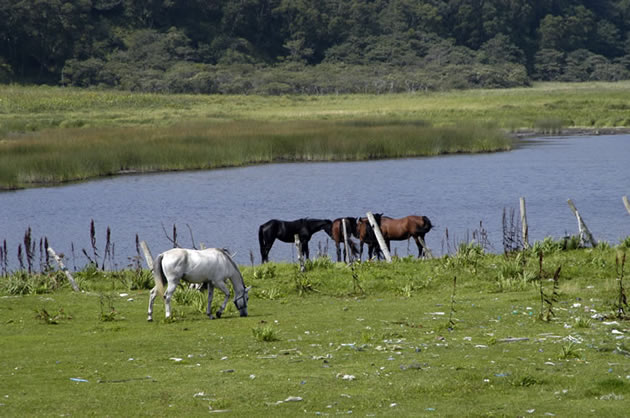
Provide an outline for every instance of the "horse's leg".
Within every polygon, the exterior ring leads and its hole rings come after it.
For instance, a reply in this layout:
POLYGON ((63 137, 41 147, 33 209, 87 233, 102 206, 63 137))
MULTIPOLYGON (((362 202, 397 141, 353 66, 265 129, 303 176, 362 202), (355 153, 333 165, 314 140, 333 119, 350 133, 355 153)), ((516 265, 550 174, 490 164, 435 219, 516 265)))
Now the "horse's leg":
POLYGON ((166 319, 171 317, 171 304, 170 306, 171 299, 173 295, 177 288, 179 280, 174 280, 176 281, 169 282, 164 296, 165 302, 166 319))
POLYGON ((362 260, 363 247, 364 243, 361 239, 359 242, 359 254, 358 261, 361 262, 362 260))
MULTIPOLYGON (((337 257, 337 261, 340 262, 341 260, 341 253, 340 242, 335 241, 336 251, 337 257)), ((345 257, 344 260, 345 262, 345 257)))
POLYGON ((209 318, 209 319, 213 319, 213 317, 211 313, 211 308, 213 297, 214 287, 212 283, 208 281, 208 299, 206 313, 209 318))
POLYGON ((222 314, 226 307, 229 300, 230 294, 229 288, 226 286, 225 282, 220 281, 220 282, 215 285, 225 294, 225 298, 223 303, 220 308, 216 313, 216 318, 221 318, 222 314))
POLYGON ((305 259, 309 259, 309 249, 308 245, 309 241, 307 238, 307 240, 303 240, 301 243, 302 249, 303 254, 305 255, 305 259))
POLYGON ((261 247, 262 263, 268 262, 268 256, 273 244, 276 238, 272 238, 267 244, 267 241, 263 247, 261 247))
POLYGON ((153 304, 157 294, 157 287, 153 287, 150 293, 149 303, 148 310, 148 321, 152 321, 153 320, 152 316, 153 310, 153 304))

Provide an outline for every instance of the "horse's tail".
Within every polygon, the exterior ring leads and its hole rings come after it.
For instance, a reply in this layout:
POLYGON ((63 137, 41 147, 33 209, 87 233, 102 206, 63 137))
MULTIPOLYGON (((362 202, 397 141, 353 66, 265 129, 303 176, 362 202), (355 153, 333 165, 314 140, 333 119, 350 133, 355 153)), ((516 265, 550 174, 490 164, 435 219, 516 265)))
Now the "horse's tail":
POLYGON ((153 273, 154 281, 160 295, 164 295, 164 289, 167 282, 166 278, 164 273, 162 264, 163 254, 161 254, 154 260, 153 269, 153 273))
POLYGON ((264 225, 261 225, 259 228, 258 234, 260 250, 263 264, 265 260, 265 246, 266 248, 263 230, 264 225))

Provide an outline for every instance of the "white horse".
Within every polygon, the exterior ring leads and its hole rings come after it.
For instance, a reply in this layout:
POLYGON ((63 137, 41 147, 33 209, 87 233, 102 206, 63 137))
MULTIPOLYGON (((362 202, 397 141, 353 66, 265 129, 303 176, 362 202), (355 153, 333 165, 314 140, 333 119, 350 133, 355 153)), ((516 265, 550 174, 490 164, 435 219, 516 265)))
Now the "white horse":
POLYGON ((241 316, 247 316, 248 291, 252 287, 245 287, 243 278, 237 266, 228 253, 222 249, 212 248, 201 250, 175 248, 160 254, 154 261, 153 272, 155 287, 151 290, 148 309, 148 321, 152 321, 153 303, 158 292, 164 296, 165 303, 166 319, 171 316, 170 301, 181 279, 185 280, 191 283, 208 283, 208 301, 206 313, 211 320, 212 318, 211 309, 214 287, 218 287, 225 295, 225 299, 221 307, 216 313, 216 317, 220 318, 229 300, 230 292, 226 281, 230 279, 235 294, 234 303, 241 316), (167 285, 166 291, 163 289, 167 285))

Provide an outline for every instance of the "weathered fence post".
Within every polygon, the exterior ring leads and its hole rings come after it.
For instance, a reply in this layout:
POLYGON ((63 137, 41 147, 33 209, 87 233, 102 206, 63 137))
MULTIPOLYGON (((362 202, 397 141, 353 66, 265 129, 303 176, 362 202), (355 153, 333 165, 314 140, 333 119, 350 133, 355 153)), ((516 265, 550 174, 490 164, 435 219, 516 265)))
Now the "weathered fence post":
POLYGON ((305 271, 305 266, 304 255, 303 255, 301 242, 298 234, 295 234, 294 237, 295 244, 297 249, 299 265, 300 265, 300 271, 303 272, 305 271))
POLYGON ((142 248, 147 265, 151 271, 152 269, 153 271, 153 258, 150 251, 148 246, 145 241, 141 241, 140 244, 141 248, 142 248))
POLYGON ((62 260, 51 247, 48 247, 47 250, 48 254, 54 258, 57 263, 59 267, 63 272, 69 281, 74 291, 80 291, 80 290, 72 275, 71 274, 65 266, 62 260))
POLYGON ((427 258, 431 259, 432 257, 433 259, 433 255, 431 251, 426 244, 426 243, 422 237, 418 236, 418 240, 423 247, 427 258))
POLYGON ((623 202, 625 207, 629 214, 630 212, 630 203, 627 196, 623 196, 622 199, 623 202))
POLYGON ((350 257, 351 257, 350 252, 348 246, 348 240, 346 226, 346 219, 342 217, 342 227, 344 242, 344 248, 346 256, 347 264, 351 264, 352 261, 350 257))
POLYGON ((522 232, 523 246, 526 250, 530 247, 528 239, 528 226, 526 214, 526 210, 525 199, 524 197, 520 197, 520 210, 521 220, 522 232))
POLYGON ((589 241, 592 246, 594 247, 598 244, 587 227, 574 204, 571 199, 568 199, 568 204, 571 209, 578 220, 578 225, 581 245, 584 243, 585 239, 589 241))
POLYGON ((388 249, 380 229, 372 213, 368 211, 366 214, 371 226, 375 233, 378 242, 387 262, 392 262, 391 256, 388 249))

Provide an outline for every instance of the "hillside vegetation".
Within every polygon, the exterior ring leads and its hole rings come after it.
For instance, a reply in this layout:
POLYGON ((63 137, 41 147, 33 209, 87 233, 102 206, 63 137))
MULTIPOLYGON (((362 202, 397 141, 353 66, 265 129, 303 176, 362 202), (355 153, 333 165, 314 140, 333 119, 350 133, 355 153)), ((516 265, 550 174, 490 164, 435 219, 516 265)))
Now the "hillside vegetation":
POLYGON ((105 87, 146 92, 248 94, 297 94, 382 93, 471 88, 492 88, 526 86, 532 81, 613 81, 630 78, 630 6, 626 0, 503 1, 435 0, 315 0, 293 1, 282 0, 208 1, 108 0, 78 1, 0 0, 0 81, 43 83, 85 87, 105 87))

